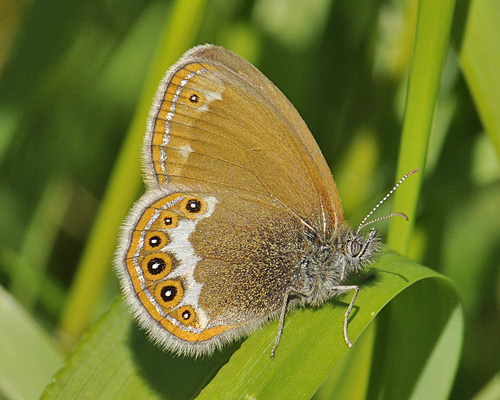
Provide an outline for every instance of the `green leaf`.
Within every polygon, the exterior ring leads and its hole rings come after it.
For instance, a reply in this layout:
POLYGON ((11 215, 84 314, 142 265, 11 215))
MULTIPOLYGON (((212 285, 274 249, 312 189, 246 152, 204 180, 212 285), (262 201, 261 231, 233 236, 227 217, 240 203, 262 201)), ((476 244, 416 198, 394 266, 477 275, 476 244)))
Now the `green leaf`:
POLYGON ((368 388, 374 350, 374 343, 376 331, 377 319, 371 324, 370 324, 357 341, 355 346, 337 363, 326 380, 315 394, 314 399, 317 400, 337 398, 342 399, 346 398, 359 399, 366 398, 368 388))
POLYGON ((500 398, 500 373, 497 373, 480 392, 474 398, 474 400, 495 400, 500 398))
MULTIPOLYGON (((425 166, 433 118, 438 96, 444 62, 446 56, 453 15, 455 0, 420 0, 419 6, 414 49, 408 83, 405 116, 400 148, 397 175, 398 179, 409 171, 418 168, 422 170, 425 166)), ((414 223, 423 175, 423 171, 413 177, 394 195, 394 210, 403 211, 409 216, 409 223, 399 218, 392 218, 387 243, 393 249, 407 255, 414 223)))
POLYGON ((101 318, 77 345, 75 350, 66 361, 66 367, 59 372, 42 397, 44 399, 178 399, 193 397, 227 360, 231 353, 231 349, 223 353, 219 352, 208 358, 195 360, 170 356, 148 341, 144 332, 139 330, 120 298, 113 303, 108 313, 101 318))
MULTIPOLYGON (((121 399, 152 398, 190 398, 200 393, 198 398, 291 398, 310 398, 343 357, 349 357, 352 351, 345 344, 342 333, 343 315, 351 297, 346 296, 326 302, 321 308, 305 308, 288 313, 281 343, 273 360, 269 357, 277 330, 277 322, 270 324, 252 335, 235 351, 237 344, 204 359, 177 358, 154 347, 137 328, 120 302, 116 303, 81 342, 45 394, 44 399, 63 398, 121 399)), ((448 279, 393 252, 385 254, 375 268, 376 278, 370 281, 357 282, 361 288, 349 326, 350 339, 354 341, 366 330, 379 312, 391 301, 385 320, 389 320, 387 336, 391 341, 387 348, 396 350, 378 362, 377 372, 389 380, 398 378, 398 386, 408 393, 417 392, 430 382, 438 393, 448 391, 452 382, 460 350, 462 326, 461 309, 457 293, 448 279), (416 361, 411 367, 394 370, 391 364, 396 360, 407 362, 408 358, 401 359, 403 354, 411 354, 411 359, 416 361), (439 356, 446 349, 446 362, 439 356), (423 301, 418 293, 424 293, 427 297, 423 301)), ((372 386, 369 391, 392 394, 384 398, 396 398, 397 393, 372 386)), ((351 385, 356 385, 357 370, 349 371, 351 385)), ((337 379, 337 385, 342 385, 344 380, 337 379)))
POLYGON ((63 357, 49 337, 15 300, 0 285, 0 398, 17 399, 37 399, 51 377, 62 365, 63 357))
POLYGON ((500 35, 500 3, 495 0, 472 0, 470 4, 464 36, 460 53, 460 60, 463 73, 475 102, 482 122, 495 146, 498 157, 500 157, 500 116, 498 112, 500 105, 500 75, 498 71, 500 63, 500 43, 498 39, 500 35))

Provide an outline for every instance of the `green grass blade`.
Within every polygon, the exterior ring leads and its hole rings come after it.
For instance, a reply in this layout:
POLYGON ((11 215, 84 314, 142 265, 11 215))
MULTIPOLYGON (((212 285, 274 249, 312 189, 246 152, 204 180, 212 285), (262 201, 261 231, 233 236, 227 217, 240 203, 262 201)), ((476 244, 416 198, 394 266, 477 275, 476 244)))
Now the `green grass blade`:
POLYGON ((460 60, 463 73, 475 103, 482 122, 495 146, 498 157, 500 158, 500 112, 500 76, 498 68, 500 64, 500 23, 500 2, 493 0, 476 0, 470 2, 468 17, 460 54, 460 60))
POLYGON ((448 279, 439 282, 435 281, 419 282, 407 290, 381 314, 379 322, 379 332, 375 346, 372 369, 371 386, 368 398, 401 399, 423 398, 448 399, 458 365, 463 339, 463 311, 459 299, 451 296, 442 296, 444 291, 457 293, 455 288, 448 279))
POLYGON ((499 371, 488 383, 474 398, 474 400, 495 400, 500 398, 500 373, 499 371))
POLYGON ((55 179, 46 186, 42 197, 38 204, 28 230, 27 231, 19 254, 16 260, 16 267, 12 273, 11 293, 20 300, 26 309, 33 311, 40 298, 43 285, 43 278, 46 274, 49 258, 55 242, 66 211, 68 207, 71 186, 61 179, 55 179))
MULTIPOLYGON (((292 311, 287 317, 281 343, 274 359, 269 358, 277 329, 277 322, 270 324, 249 337, 236 352, 237 344, 206 358, 197 360, 174 357, 155 348, 137 328, 120 302, 98 323, 77 348, 46 393, 45 400, 85 394, 92 399, 173 398, 191 398, 210 382, 200 393, 199 399, 228 398, 310 398, 342 358, 351 352, 345 344, 342 333, 343 315, 350 297, 346 296, 326 303, 318 309, 308 308, 292 311)), ((456 311, 459 303, 458 295, 446 278, 395 253, 387 253, 375 268, 377 275, 373 281, 359 282, 362 287, 349 327, 350 338, 354 341, 365 331, 379 312, 390 302, 397 305, 402 298, 404 313, 391 323, 395 336, 403 329, 425 319, 427 334, 416 335, 406 352, 414 359, 425 358, 442 337, 449 338, 447 323, 456 311), (421 302, 412 298, 405 300, 406 291, 417 292, 422 289, 433 293, 431 301, 421 302), (440 307, 437 314, 435 306, 440 307)), ((417 364, 406 373, 400 371, 398 384, 409 390, 418 390, 423 382, 415 377, 426 376, 426 365, 417 364)), ((444 380, 436 386, 448 390, 456 365, 448 360, 439 376, 444 380)), ((453 340, 448 358, 458 359, 459 341, 453 340)), ((454 323, 455 332, 461 332, 454 323)), ((356 383, 352 376, 350 382, 356 383)))
POLYGON ((144 332, 139 330, 120 298, 111 307, 109 311, 95 324, 91 330, 78 344, 75 350, 66 361, 66 366, 55 376, 55 380, 47 387, 42 399, 113 399, 122 400, 131 399, 175 399, 192 398, 199 392, 206 382, 226 362, 231 352, 217 353, 212 357, 196 360, 170 357, 146 339, 144 332))
POLYGON ((15 399, 37 399, 53 375, 63 364, 63 356, 49 337, 15 300, 0 285, 0 398, 15 399))
MULTIPOLYGON (((420 0, 419 7, 413 57, 411 65, 408 86, 405 117, 400 149, 397 173, 398 179, 407 172, 415 168, 423 169, 425 165, 430 133, 436 104, 438 97, 442 70, 447 51, 455 3, 455 0, 444 0, 440 1, 426 0, 420 0)), ((395 195, 394 204, 394 211, 404 211, 410 218, 409 223, 399 218, 392 218, 387 242, 390 247, 403 254, 407 254, 411 233, 413 228, 422 179, 424 175, 422 171, 410 179, 395 195)))
POLYGON ((157 85, 165 71, 193 42, 206 0, 186 1, 176 1, 167 20, 158 51, 134 117, 118 158, 93 228, 80 262, 78 269, 60 325, 61 339, 70 346, 85 330, 94 307, 109 272, 116 244, 118 229, 131 205, 136 198, 141 184, 140 153, 147 116, 157 85))
POLYGON ((314 400, 345 399, 362 399, 366 398, 369 385, 369 381, 375 342, 377 319, 374 323, 370 324, 353 347, 339 362, 333 369, 327 379, 321 386, 314 396, 314 400))

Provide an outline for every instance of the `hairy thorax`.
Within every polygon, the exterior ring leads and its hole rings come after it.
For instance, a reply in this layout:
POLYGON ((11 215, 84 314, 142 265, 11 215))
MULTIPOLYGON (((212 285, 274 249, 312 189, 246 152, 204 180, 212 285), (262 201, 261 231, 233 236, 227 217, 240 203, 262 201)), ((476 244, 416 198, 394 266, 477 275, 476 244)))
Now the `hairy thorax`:
POLYGON ((352 229, 345 223, 329 236, 325 238, 318 234, 310 235, 310 247, 304 256, 301 265, 301 274, 305 285, 297 290, 304 302, 316 306, 344 291, 340 287, 345 283, 351 273, 358 273, 374 260, 380 250, 380 241, 374 228, 365 237, 352 229))

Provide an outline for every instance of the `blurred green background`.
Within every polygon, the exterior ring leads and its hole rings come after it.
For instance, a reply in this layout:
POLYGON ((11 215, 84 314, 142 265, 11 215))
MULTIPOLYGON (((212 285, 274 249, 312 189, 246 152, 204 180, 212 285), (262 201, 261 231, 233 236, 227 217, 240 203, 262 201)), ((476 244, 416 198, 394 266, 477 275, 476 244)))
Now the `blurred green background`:
MULTIPOLYGON (((16 302, 28 322, 46 338, 44 345, 61 348, 53 363, 55 370, 74 341, 107 309, 120 290, 111 269, 113 247, 125 209, 145 190, 140 185, 140 136, 132 134, 134 123, 145 127, 150 99, 161 74, 192 44, 213 43, 227 47, 251 61, 285 93, 308 124, 332 170, 349 221, 355 226, 390 188, 395 180, 405 105, 408 70, 412 57, 418 1, 326 0, 212 0, 192 3, 184 24, 169 25, 175 2, 162 0, 108 0, 104 1, 0 0, 0 276, 4 301, 16 302), (123 185, 122 210, 112 198, 102 205, 110 185, 123 185), (82 257, 101 262, 103 269, 81 272, 82 257), (126 163, 130 170, 118 178, 115 165, 126 163), (68 314, 83 297, 83 314, 68 314), (91 240, 103 252, 84 253, 91 240), (99 213, 106 213, 97 229, 94 224, 99 213), (154 62, 165 57, 160 73, 154 62), (162 39, 169 33, 165 55, 162 39), (86 286, 93 277, 96 285, 86 286)), ((483 398, 491 387, 498 387, 500 360, 500 241, 499 98, 500 52, 492 52, 500 35, 500 7, 498 1, 458 1, 435 115, 426 165, 414 165, 422 169, 423 184, 410 251, 411 258, 453 279, 464 302, 466 323, 463 351, 451 399, 483 398)), ((0 395, 11 399, 8 374, 0 377, 0 395)), ((8 323, 4 322, 0 336, 9 340, 8 323)), ((381 223, 378 228, 384 232, 388 224, 381 223)), ((389 213, 390 203, 382 207, 389 213)))

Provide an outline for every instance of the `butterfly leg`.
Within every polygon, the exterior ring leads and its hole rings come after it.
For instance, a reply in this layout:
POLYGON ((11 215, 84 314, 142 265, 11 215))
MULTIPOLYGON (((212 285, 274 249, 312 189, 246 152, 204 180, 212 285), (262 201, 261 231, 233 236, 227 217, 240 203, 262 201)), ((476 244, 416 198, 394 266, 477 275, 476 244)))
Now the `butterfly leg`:
POLYGON ((375 274, 373 274, 365 275, 361 273, 356 271, 355 274, 358 277, 364 280, 370 280, 374 278, 375 276, 375 274))
POLYGON ((283 303, 280 314, 278 331, 275 339, 275 343, 272 349, 271 354, 271 358, 274 358, 275 352, 279 344, 284 325, 285 314, 286 314, 289 298, 292 293, 295 293, 295 291, 289 288, 288 288, 285 293, 283 303))
POLYGON ((354 304, 359 292, 359 287, 355 285, 350 285, 352 286, 338 286, 334 288, 340 293, 353 290, 354 294, 350 303, 345 313, 344 326, 343 330, 344 336, 345 341, 349 348, 351 348, 352 344, 349 339, 348 332, 348 319, 351 312, 353 308, 354 304))

